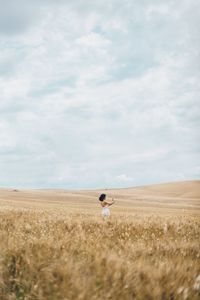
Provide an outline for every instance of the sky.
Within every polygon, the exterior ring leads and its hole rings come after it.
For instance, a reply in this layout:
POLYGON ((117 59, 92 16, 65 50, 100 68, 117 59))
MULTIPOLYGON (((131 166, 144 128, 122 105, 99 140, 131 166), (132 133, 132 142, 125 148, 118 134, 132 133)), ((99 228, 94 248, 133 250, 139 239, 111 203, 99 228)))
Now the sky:
POLYGON ((165 182, 200 179, 200 149, 199 145, 200 105, 200 40, 199 36, 200 20, 200 2, 195 0, 122 0, 56 0, 12 0, 6 1, 0 0, 0 183, 0 187, 88 189, 93 188, 128 187, 165 182))

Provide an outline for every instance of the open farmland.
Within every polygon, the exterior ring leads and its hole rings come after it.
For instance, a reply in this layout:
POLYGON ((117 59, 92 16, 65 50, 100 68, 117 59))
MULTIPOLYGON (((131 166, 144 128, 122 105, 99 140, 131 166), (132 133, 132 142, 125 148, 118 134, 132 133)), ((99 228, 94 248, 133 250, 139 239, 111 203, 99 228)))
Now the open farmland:
POLYGON ((190 181, 134 188, 123 189, 82 191, 48 190, 26 190, 0 189, 0 196, 0 299, 4 300, 25 299, 59 300, 90 299, 199 299, 200 293, 200 181, 190 181), (110 198, 114 197, 117 202, 111 208, 112 217, 108 220, 102 220, 101 211, 97 198, 100 192, 105 192, 110 198))

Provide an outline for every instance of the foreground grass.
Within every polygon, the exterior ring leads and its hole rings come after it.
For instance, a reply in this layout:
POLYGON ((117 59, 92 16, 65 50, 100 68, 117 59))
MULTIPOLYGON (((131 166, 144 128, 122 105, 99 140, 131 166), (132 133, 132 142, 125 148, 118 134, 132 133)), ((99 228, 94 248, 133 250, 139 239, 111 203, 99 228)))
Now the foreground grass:
POLYGON ((139 299, 200 299, 200 278, 198 282, 200 271, 200 246, 199 242, 200 230, 200 221, 197 217, 181 216, 174 217, 142 216, 123 216, 113 217, 106 222, 99 217, 87 215, 65 215, 47 212, 28 212, 6 211, 0 213, 0 300, 27 299, 43 300, 104 299, 139 299))

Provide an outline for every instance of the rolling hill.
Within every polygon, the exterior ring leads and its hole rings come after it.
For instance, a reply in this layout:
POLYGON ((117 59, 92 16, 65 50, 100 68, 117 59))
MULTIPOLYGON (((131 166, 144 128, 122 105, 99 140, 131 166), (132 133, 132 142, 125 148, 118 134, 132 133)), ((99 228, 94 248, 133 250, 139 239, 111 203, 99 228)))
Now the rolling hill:
POLYGON ((103 192, 106 193, 108 198, 115 198, 116 203, 112 208, 113 213, 131 214, 136 213, 193 213, 195 214, 200 213, 200 180, 194 181, 187 181, 153 185, 139 187, 129 188, 98 190, 58 190, 54 189, 38 190, 26 190, 4 189, 0 189, 0 210, 7 209, 11 209, 18 210, 22 209, 51 210, 58 210, 62 213, 92 213, 97 214, 101 211, 98 201, 99 194, 103 192))

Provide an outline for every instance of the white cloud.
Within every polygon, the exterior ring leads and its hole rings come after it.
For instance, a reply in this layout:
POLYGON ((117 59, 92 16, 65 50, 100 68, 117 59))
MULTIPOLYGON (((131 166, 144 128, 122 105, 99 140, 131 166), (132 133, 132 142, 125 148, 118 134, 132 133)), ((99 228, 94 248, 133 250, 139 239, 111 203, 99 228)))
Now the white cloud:
MULTIPOLYGON (((197 5, 195 1, 183 1, 181 7, 178 1, 158 4, 154 1, 134 2, 111 1, 109 5, 106 1, 97 2, 87 0, 83 7, 80 1, 69 2, 59 1, 29 2, 28 8, 22 0, 18 2, 18 13, 24 15, 23 26, 14 28, 19 19, 15 18, 13 24, 4 23, 1 28, 0 57, 0 87, 1 91, 0 106, 1 119, 0 128, 0 162, 3 171, 0 175, 0 185, 77 187, 126 186, 134 178, 133 184, 141 184, 179 179, 180 175, 187 179, 198 177, 196 166, 198 155, 198 122, 199 76, 198 59, 200 47, 195 29, 199 23, 197 5), (20 4, 25 6, 20 11, 20 4)), ((7 8, 7 17, 12 12, 7 8)))
POLYGON ((86 35, 82 36, 76 40, 76 43, 81 46, 83 46, 95 48, 103 48, 110 44, 111 42, 107 39, 106 39, 102 36, 99 34, 92 32, 91 33, 86 35))
POLYGON ((120 184, 123 183, 121 184, 127 183, 131 183, 133 186, 134 183, 133 178, 128 176, 125 174, 120 174, 122 175, 118 175, 116 178, 116 179, 120 184))

